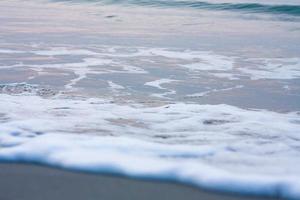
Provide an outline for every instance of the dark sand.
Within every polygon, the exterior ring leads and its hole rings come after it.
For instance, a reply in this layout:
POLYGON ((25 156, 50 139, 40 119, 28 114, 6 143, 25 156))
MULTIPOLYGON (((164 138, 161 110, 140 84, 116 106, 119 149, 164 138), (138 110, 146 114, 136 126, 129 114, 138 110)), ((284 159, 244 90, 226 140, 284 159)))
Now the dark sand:
POLYGON ((209 192, 195 188, 168 182, 148 181, 138 180, 115 176, 81 173, 34 165, 24 164, 12 164, 2 163, 0 166, 0 200, 97 200, 145 200, 182 200, 197 200, 201 199, 206 200, 242 200, 253 199, 257 200, 265 198, 237 196, 226 194, 209 192))

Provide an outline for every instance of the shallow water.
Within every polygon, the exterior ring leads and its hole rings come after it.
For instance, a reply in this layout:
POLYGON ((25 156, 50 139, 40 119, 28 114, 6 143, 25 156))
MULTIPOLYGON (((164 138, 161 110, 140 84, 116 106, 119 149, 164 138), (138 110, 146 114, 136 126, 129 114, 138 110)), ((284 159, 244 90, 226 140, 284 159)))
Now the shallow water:
POLYGON ((194 1, 124 1, 48 1, 32 0, 0 2, 0 88, 0 158, 4 161, 29 161, 86 171, 119 173, 136 177, 148 177, 173 180, 215 190, 291 198, 300 198, 299 166, 300 94, 300 42, 299 3, 295 1, 238 1, 234 0, 194 1))

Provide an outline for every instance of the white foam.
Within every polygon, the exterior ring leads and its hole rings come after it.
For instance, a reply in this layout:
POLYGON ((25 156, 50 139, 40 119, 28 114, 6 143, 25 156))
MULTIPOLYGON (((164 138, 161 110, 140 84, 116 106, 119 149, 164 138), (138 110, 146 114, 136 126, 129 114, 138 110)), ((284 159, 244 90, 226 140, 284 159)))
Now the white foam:
POLYGON ((154 97, 166 99, 172 99, 166 96, 170 95, 176 95, 177 92, 174 90, 169 90, 169 91, 161 93, 152 93, 151 96, 154 97))
POLYGON ((214 89, 198 93, 194 93, 189 95, 185 95, 188 97, 199 97, 208 96, 210 94, 224 91, 228 91, 236 89, 239 89, 245 87, 242 85, 237 85, 237 86, 226 88, 218 89, 214 89))
POLYGON ((147 50, 142 49, 140 53, 146 56, 160 56, 173 59, 178 59, 185 60, 189 62, 188 64, 178 64, 179 67, 183 67, 188 69, 191 71, 207 71, 212 75, 216 77, 225 78, 232 80, 236 80, 243 76, 247 76, 253 80, 264 79, 295 79, 300 78, 300 58, 296 57, 286 58, 271 58, 249 59, 244 60, 254 63, 250 65, 244 65, 240 66, 236 65, 237 59, 242 59, 238 57, 227 56, 218 54, 213 52, 203 51, 197 51, 187 50, 181 51, 155 48, 147 50))
POLYGON ((78 100, 58 98, 45 99, 34 96, 13 96, 0 94, 0 116, 5 116, 5 120, 0 120, 0 159, 8 161, 32 161, 66 168, 97 172, 109 172, 123 174, 136 177, 144 177, 174 180, 212 189, 245 193, 275 195, 294 198, 300 198, 300 168, 296 167, 300 164, 299 140, 300 120, 299 113, 279 113, 263 110, 247 110, 227 105, 202 105, 178 103, 157 107, 146 107, 138 104, 128 105, 119 105, 103 99, 96 99, 78 100), (81 133, 80 135, 66 133, 81 133))
POLYGON ((25 53, 22 51, 12 50, 8 49, 0 49, 0 54, 14 54, 25 53))
POLYGON ((116 83, 112 81, 107 81, 108 84, 111 90, 115 97, 116 96, 130 95, 131 94, 125 91, 126 87, 123 86, 116 83))
POLYGON ((161 93, 155 93, 151 94, 151 96, 159 98, 164 98, 168 99, 167 95, 175 95, 176 93, 176 91, 171 89, 169 89, 160 85, 174 82, 178 82, 180 80, 168 79, 157 79, 159 80, 155 80, 150 82, 146 82, 144 85, 153 87, 157 88, 161 90, 168 90, 167 92, 161 93))
POLYGON ((224 71, 233 69, 234 59, 233 57, 225 56, 221 55, 208 51, 203 51, 181 50, 176 50, 161 48, 151 48, 135 47, 135 51, 131 53, 125 52, 122 53, 118 52, 116 54, 116 49, 121 49, 121 47, 115 47, 112 55, 108 54, 104 54, 107 56, 120 57, 162 57, 170 59, 177 59, 190 62, 187 64, 178 64, 179 67, 184 67, 190 70, 197 70, 195 71, 202 70, 211 70, 215 71, 220 70, 224 70, 224 71), (192 63, 191 61, 197 61, 192 63))
POLYGON ((283 88, 285 90, 291 90, 291 89, 289 85, 284 85, 283 88))
POLYGON ((225 71, 232 70, 234 67, 234 61, 232 58, 215 54, 201 54, 200 53, 199 58, 201 61, 183 65, 181 66, 188 68, 189 70, 196 71, 225 71))
POLYGON ((272 59, 249 59, 253 62, 259 62, 260 64, 252 67, 244 68, 240 68, 239 70, 244 73, 249 75, 251 79, 255 80, 262 79, 295 79, 300 78, 300 58, 274 58, 272 59))
POLYGON ((155 80, 150 82, 146 82, 144 85, 155 87, 159 89, 162 89, 163 90, 167 88, 161 86, 162 84, 171 83, 175 81, 179 81, 178 80, 168 79, 157 79, 159 80, 155 80))
POLYGON ((122 90, 126 88, 121 85, 115 83, 111 81, 108 81, 108 83, 111 89, 112 88, 114 90, 122 90))
POLYGON ((159 48, 152 48, 147 51, 144 50, 144 52, 148 52, 148 55, 162 56, 163 57, 175 59, 189 60, 200 59, 205 59, 203 60, 209 59, 212 54, 211 52, 204 51, 200 51, 184 50, 182 51, 169 49, 159 48))
POLYGON ((62 71, 68 71, 75 74, 77 78, 71 79, 69 83, 65 85, 65 89, 73 90, 75 85, 81 80, 86 78, 88 74, 94 74, 117 73, 132 73, 136 74, 141 73, 147 73, 146 71, 140 68, 132 66, 127 65, 123 65, 114 61, 109 59, 88 57, 83 59, 82 62, 68 63, 43 64, 35 65, 27 65, 23 63, 11 66, 0 66, 3 68, 13 68, 26 67, 38 72, 40 74, 45 74, 50 69, 56 69, 62 71), (110 69, 115 68, 116 69, 110 69))
POLYGON ((58 47, 54 48, 50 48, 49 50, 39 50, 33 51, 31 52, 37 55, 51 56, 66 55, 81 55, 90 56, 99 55, 96 52, 84 49, 70 49, 63 47, 58 47))
MULTIPOLYGON (((146 69, 148 64, 145 65, 143 62, 151 63, 151 65, 159 65, 163 64, 166 67, 171 67, 175 69, 187 69, 189 75, 202 74, 207 74, 219 78, 233 80, 244 78, 249 78, 253 80, 266 79, 296 79, 300 78, 300 57, 280 58, 246 58, 235 56, 230 56, 219 54, 215 52, 207 51, 180 49, 154 48, 138 47, 104 46, 99 46, 97 50, 86 49, 82 48, 75 48, 57 47, 40 50, 22 51, 22 53, 30 53, 39 56, 84 56, 82 62, 74 63, 31 65, 18 64, 10 66, 0 66, 3 69, 17 67, 29 67, 36 70, 42 70, 42 68, 55 68, 73 70, 78 75, 77 79, 80 80, 87 76, 81 76, 83 71, 87 71, 90 73, 122 73, 145 74, 149 72, 146 69), (89 69, 87 68, 98 66, 97 69, 89 69), (135 61, 132 61, 133 57, 135 61)), ((0 53, 20 53, 20 52, 7 49, 0 49, 0 53)), ((74 85, 72 82, 70 87, 74 85)))
POLYGON ((238 74, 229 72, 220 72, 216 73, 209 73, 213 76, 219 78, 231 80, 239 80, 241 75, 242 74, 238 74))
POLYGON ((58 69, 64 71, 66 70, 74 73, 78 76, 77 77, 73 79, 67 84, 65 86, 66 89, 72 90, 74 85, 76 85, 78 82, 87 77, 87 74, 99 74, 102 72, 98 72, 91 68, 92 67, 100 66, 105 65, 112 63, 112 61, 107 59, 93 58, 86 58, 82 60, 84 61, 83 62, 77 63, 67 63, 51 64, 33 65, 27 66, 32 69, 37 70, 37 69, 42 72, 45 70, 50 69, 58 69))

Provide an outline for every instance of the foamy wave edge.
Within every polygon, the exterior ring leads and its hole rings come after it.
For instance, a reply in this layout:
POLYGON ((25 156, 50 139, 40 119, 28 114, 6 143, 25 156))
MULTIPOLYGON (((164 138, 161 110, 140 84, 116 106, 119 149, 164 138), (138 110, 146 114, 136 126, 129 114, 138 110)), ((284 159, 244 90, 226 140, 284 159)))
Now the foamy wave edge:
MULTIPOLYGON (((175 157, 201 157, 216 151, 215 147, 202 146, 169 145, 150 142, 121 136, 117 137, 108 136, 102 137, 90 135, 62 134, 57 133, 45 134, 30 132, 21 134, 15 130, 13 126, 17 124, 26 128, 26 125, 18 118, 15 123, 13 123, 8 126, 0 126, 0 160, 3 162, 27 162, 53 166, 71 170, 75 170, 98 173, 105 173, 123 175, 136 178, 164 180, 169 180, 192 185, 207 189, 252 195, 261 195, 278 197, 282 197, 290 199, 299 199, 300 195, 300 181, 297 174, 286 176, 259 175, 241 174, 234 173, 199 162, 194 162, 193 159, 182 162, 176 159, 165 159, 175 157)), ((19 96, 12 97, 6 95, 2 95, 2 104, 5 97, 10 101, 18 101, 19 96)), ((34 101, 27 101, 26 104, 34 103, 34 101)))
MULTIPOLYGON (((299 179, 295 178, 277 178, 258 176, 237 175, 202 164, 190 162, 180 163, 165 161, 149 156, 139 156, 123 153, 131 145, 140 147, 140 151, 158 150, 171 151, 170 147, 149 143, 127 138, 108 138, 87 137, 76 135, 48 134, 40 136, 21 146, 7 149, 0 152, 0 160, 7 162, 19 162, 32 163, 52 166, 70 170, 98 173, 103 173, 123 175, 136 178, 174 181, 195 186, 205 189, 251 195, 278 196, 290 199, 298 199, 300 196, 299 189, 299 179), (124 148, 124 143, 130 144, 124 148), (92 144, 93 148, 88 148, 92 144)), ((172 146, 173 150, 178 153, 185 154, 191 154, 192 150, 179 146, 172 146)))

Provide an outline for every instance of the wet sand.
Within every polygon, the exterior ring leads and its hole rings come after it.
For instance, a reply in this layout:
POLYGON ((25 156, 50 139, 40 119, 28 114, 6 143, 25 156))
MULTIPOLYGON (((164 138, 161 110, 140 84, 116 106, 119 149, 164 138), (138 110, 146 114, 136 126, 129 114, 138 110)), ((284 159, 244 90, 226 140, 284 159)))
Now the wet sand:
POLYGON ((0 166, 0 200, 7 200, 73 200, 86 199, 90 200, 99 199, 103 200, 107 199, 112 200, 118 199, 129 200, 161 200, 165 199, 176 200, 197 200, 255 200, 270 199, 262 197, 248 197, 236 195, 210 192, 196 188, 169 182, 147 181, 115 176, 98 174, 91 174, 79 172, 75 172, 35 165, 23 164, 2 163, 0 166))

